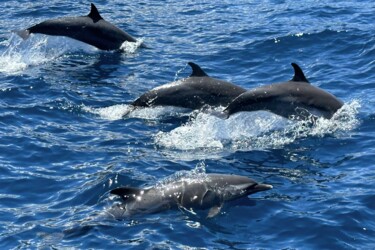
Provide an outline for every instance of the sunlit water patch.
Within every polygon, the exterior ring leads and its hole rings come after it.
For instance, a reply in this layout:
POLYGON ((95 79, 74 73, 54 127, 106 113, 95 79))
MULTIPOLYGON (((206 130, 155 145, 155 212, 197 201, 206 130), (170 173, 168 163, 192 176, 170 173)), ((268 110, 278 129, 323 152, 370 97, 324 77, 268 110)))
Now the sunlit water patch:
POLYGON ((337 136, 353 129, 357 126, 359 121, 356 116, 360 105, 358 101, 353 101, 343 106, 330 120, 322 118, 312 121, 291 121, 273 114, 261 111, 257 112, 245 112, 236 114, 225 120, 219 118, 205 113, 199 113, 187 123, 171 131, 164 132, 160 132, 155 135, 155 142, 160 146, 167 149, 190 150, 207 149, 218 150, 227 149, 236 151, 239 150, 259 150, 277 148, 292 143, 298 139, 310 136, 319 136, 332 135, 337 136))

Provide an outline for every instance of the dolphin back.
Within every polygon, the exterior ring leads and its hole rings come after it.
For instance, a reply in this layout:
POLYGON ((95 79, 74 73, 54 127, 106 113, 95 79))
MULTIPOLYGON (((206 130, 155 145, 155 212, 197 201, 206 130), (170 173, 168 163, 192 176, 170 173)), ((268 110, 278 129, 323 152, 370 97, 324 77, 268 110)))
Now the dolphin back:
POLYGON ((246 91, 245 89, 229 82, 209 77, 207 73, 198 65, 192 62, 188 62, 188 64, 191 68, 192 72, 190 76, 186 78, 159 86, 145 93, 135 100, 131 105, 138 107, 167 106, 172 106, 193 109, 200 109, 206 105, 215 107, 220 106, 226 106, 236 97, 246 91))

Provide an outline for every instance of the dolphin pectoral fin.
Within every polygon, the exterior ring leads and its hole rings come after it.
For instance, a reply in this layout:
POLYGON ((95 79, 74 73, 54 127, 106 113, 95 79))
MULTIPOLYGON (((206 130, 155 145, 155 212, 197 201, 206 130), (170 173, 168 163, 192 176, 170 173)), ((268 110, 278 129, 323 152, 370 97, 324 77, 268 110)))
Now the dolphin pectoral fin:
POLYGON ((192 69, 192 75, 191 73, 190 77, 201 77, 208 76, 201 68, 201 67, 194 63, 190 62, 188 62, 188 64, 192 69))
POLYGON ((11 31, 13 32, 20 36, 23 40, 27 40, 29 38, 30 34, 29 30, 25 29, 27 30, 15 30, 11 31))
POLYGON ((292 67, 293 65, 294 71, 294 75, 291 81, 304 82, 309 83, 309 82, 306 78, 301 68, 295 63, 291 63, 292 67))
POLYGON ((130 187, 119 187, 121 188, 117 188, 110 191, 111 194, 114 194, 119 196, 124 200, 126 200, 130 198, 135 198, 135 197, 145 191, 142 189, 130 187))
POLYGON ((127 116, 132 112, 135 110, 136 110, 137 107, 134 105, 130 104, 128 107, 128 109, 124 111, 123 115, 122 116, 122 117, 126 117, 127 116))
POLYGON ((94 22, 95 23, 102 19, 103 19, 99 13, 98 9, 96 7, 92 2, 91 4, 91 8, 90 12, 87 16, 91 18, 94 22))
POLYGON ((207 218, 211 218, 215 216, 220 213, 221 209, 222 206, 215 206, 211 208, 210 208, 208 213, 207 218))
POLYGON ((204 112, 210 115, 212 115, 216 117, 224 120, 229 118, 229 116, 228 112, 222 111, 218 111, 212 110, 208 112, 204 112))
POLYGON ((146 49, 153 49, 151 47, 147 45, 146 45, 143 41, 140 45, 141 48, 146 49))

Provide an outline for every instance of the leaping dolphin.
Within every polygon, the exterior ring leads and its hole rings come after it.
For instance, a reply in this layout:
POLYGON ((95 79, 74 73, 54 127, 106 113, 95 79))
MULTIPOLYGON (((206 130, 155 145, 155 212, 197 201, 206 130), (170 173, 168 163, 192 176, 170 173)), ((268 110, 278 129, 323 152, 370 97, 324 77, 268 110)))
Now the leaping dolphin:
POLYGON ((192 73, 189 77, 157 87, 145 93, 135 100, 131 105, 134 107, 170 106, 194 109, 199 109, 206 105, 213 106, 227 106, 235 97, 247 91, 243 88, 235 85, 229 82, 209 77, 197 64, 190 62, 188 63, 192 69, 192 73))
POLYGON ((183 179, 169 183, 160 187, 156 186, 143 189, 138 188, 124 187, 113 189, 110 193, 120 196, 124 202, 112 208, 108 213, 116 218, 121 218, 137 214, 148 213, 154 213, 174 208, 181 207, 187 209, 209 209, 208 217, 212 217, 218 214, 224 202, 247 196, 254 193, 271 189, 273 185, 264 184, 260 184, 253 180, 244 176, 219 174, 207 174, 202 180, 192 179, 183 179))
POLYGON ((231 102, 224 111, 227 117, 235 113, 245 111, 252 111, 265 110, 287 118, 295 118, 300 119, 305 117, 307 111, 311 114, 330 119, 336 111, 343 106, 343 102, 338 99, 333 95, 321 89, 310 84, 300 67, 296 64, 292 63, 294 70, 294 76, 290 81, 272 84, 259 87, 250 90, 240 95, 231 102))
POLYGON ((16 31, 16 33, 24 39, 27 39, 31 33, 37 33, 55 36, 66 36, 78 40, 96 47, 102 50, 115 50, 120 49, 121 45, 126 41, 131 42, 136 42, 136 39, 127 33, 102 18, 95 5, 91 3, 91 11, 87 16, 69 17, 65 17, 54 19, 50 19, 30 27, 24 30, 16 31))

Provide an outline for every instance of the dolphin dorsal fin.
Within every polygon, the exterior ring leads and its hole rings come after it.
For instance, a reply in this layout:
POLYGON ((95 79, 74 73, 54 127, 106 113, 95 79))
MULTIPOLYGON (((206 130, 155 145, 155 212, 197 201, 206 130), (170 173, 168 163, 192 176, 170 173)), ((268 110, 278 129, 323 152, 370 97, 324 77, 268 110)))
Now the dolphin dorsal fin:
POLYGON ((190 62, 188 62, 189 65, 192 69, 192 75, 191 73, 190 77, 203 77, 208 76, 201 68, 201 67, 194 63, 190 62))
POLYGON ((304 82, 309 83, 309 82, 306 78, 301 68, 295 63, 291 63, 292 67, 293 65, 294 71, 294 75, 291 81, 304 82))
POLYGON ((134 198, 142 193, 143 189, 130 187, 119 187, 121 188, 117 188, 110 191, 111 194, 114 194, 119 196, 124 200, 130 199, 134 198))
POLYGON ((96 7, 92 2, 91 4, 91 9, 89 15, 88 13, 88 17, 90 17, 94 22, 98 22, 99 20, 103 19, 99 13, 98 9, 96 7))

